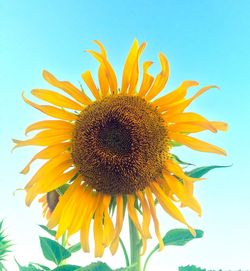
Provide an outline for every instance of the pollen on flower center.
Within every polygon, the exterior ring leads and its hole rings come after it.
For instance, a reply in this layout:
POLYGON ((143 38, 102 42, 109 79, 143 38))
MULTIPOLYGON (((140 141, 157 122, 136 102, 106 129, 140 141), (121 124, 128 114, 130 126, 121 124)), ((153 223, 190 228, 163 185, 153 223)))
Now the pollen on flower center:
POLYGON ((82 111, 76 123, 72 143, 72 158, 80 173, 84 178, 85 182, 96 191, 109 194, 130 194, 143 189, 151 182, 161 174, 164 161, 168 154, 168 143, 167 130, 159 113, 148 103, 143 99, 139 97, 119 95, 105 98, 90 105, 82 111))
POLYGON ((132 141, 131 133, 129 129, 121 123, 120 124, 119 119, 113 118, 107 120, 106 124, 100 129, 99 134, 100 145, 108 151, 112 152, 115 154, 120 154, 120 155, 128 153, 131 151, 132 141))

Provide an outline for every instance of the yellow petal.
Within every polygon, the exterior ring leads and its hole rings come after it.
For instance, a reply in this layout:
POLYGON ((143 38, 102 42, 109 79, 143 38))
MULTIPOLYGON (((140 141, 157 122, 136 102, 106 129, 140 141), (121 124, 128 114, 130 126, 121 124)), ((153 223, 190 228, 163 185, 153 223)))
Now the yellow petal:
MULTIPOLYGON (((170 115, 180 113, 184 111, 194 100, 207 91, 212 88, 218 88, 218 87, 213 85, 211 86, 207 86, 201 89, 194 95, 190 98, 186 100, 180 101, 179 103, 168 106, 169 113, 168 114, 170 115)), ((165 109, 161 107, 159 111, 161 112, 165 109)))
POLYGON ((64 110, 57 108, 53 106, 47 105, 39 105, 35 103, 32 102, 25 97, 23 92, 23 99, 26 103, 40 111, 52 117, 65 120, 72 121, 77 119, 78 117, 78 116, 74 114, 64 110))
POLYGON ((32 124, 27 127, 25 131, 25 135, 27 135, 29 132, 42 129, 51 129, 68 130, 73 131, 74 127, 74 126, 72 123, 60 120, 47 120, 43 121, 40 121, 32 124))
POLYGON ((168 126, 169 131, 174 132, 192 133, 195 133, 200 132, 205 130, 209 130, 214 133, 218 131, 217 130, 214 125, 210 122, 182 122, 184 123, 179 123, 171 125, 168 126))
POLYGON ((51 217, 49 218, 48 223, 47 225, 50 229, 55 227, 59 222, 64 209, 68 202, 74 194, 76 190, 77 190, 79 186, 80 178, 78 177, 69 187, 63 195, 59 197, 59 201, 56 207, 52 213, 51 217))
POLYGON ((131 75, 129 88, 128 90, 128 94, 131 95, 135 93, 136 91, 136 87, 138 82, 139 74, 139 65, 138 61, 141 54, 145 48, 146 47, 146 43, 145 42, 141 44, 138 50, 136 59, 135 60, 131 75))
POLYGON ((191 122, 199 121, 200 122, 210 122, 207 119, 199 114, 191 112, 185 112, 181 113, 176 113, 178 114, 168 116, 166 113, 165 118, 166 119, 170 122, 174 123, 191 122))
POLYGON ((129 194, 128 196, 127 194, 128 204, 128 214, 134 225, 139 232, 141 236, 142 240, 142 244, 143 246, 141 254, 142 256, 145 253, 147 244, 146 243, 147 238, 146 237, 143 231, 139 222, 138 218, 134 204, 135 204, 135 196, 133 194, 129 194))
POLYGON ((103 202, 103 195, 101 195, 100 198, 101 198, 98 205, 95 213, 94 222, 94 232, 95 250, 95 257, 102 257, 102 256, 104 252, 103 237, 104 237, 103 222, 103 213, 104 209, 103 202))
POLYGON ((71 96, 76 100, 82 104, 87 105, 91 104, 92 103, 89 97, 82 91, 69 82, 65 81, 59 81, 57 78, 47 71, 44 70, 43 72, 43 76, 46 81, 53 86, 54 86, 61 89, 65 92, 71 96))
POLYGON ((128 200, 128 212, 130 217, 138 231, 140 232, 143 237, 144 235, 142 229, 140 225, 134 204, 135 204, 135 197, 132 193, 130 196, 130 194, 127 196, 128 200))
POLYGON ((182 203, 189 207, 193 210, 198 213, 199 216, 201 216, 201 206, 193 196, 193 195, 187 192, 184 185, 178 180, 173 176, 169 175, 167 172, 163 172, 163 176, 168 185, 176 196, 180 199, 182 203))
POLYGON ((177 133, 169 133, 169 137, 173 140, 177 142, 185 145, 192 149, 204 152, 208 152, 215 153, 222 155, 226 155, 226 152, 222 149, 216 146, 201 140, 191 137, 190 136, 177 133))
POLYGON ((102 63, 99 67, 98 72, 98 76, 100 87, 101 92, 103 97, 106 97, 108 95, 109 91, 109 85, 108 78, 107 78, 105 66, 102 63))
POLYGON ((32 145, 41 146, 48 146, 63 142, 72 138, 72 133, 71 131, 63 130, 52 130, 48 129, 50 130, 45 130, 40 132, 33 137, 33 138, 26 140, 19 140, 13 139, 13 141, 16 145, 14 148, 32 145))
POLYGON ((93 79, 90 71, 87 71, 82 74, 82 78, 88 87, 89 88, 96 99, 97 100, 101 99, 100 98, 99 90, 97 88, 93 79))
MULTIPOLYGON (((196 113, 188 112, 183 112, 185 113, 180 113, 173 115, 168 116, 168 114, 166 114, 162 117, 169 123, 176 123, 180 125, 176 128, 181 127, 181 124, 184 124, 187 130, 187 125, 190 125, 191 130, 192 128, 192 123, 194 127, 195 126, 200 126, 209 130, 213 132, 217 132, 216 126, 215 128, 212 123, 202 116, 196 113)), ((173 127, 170 126, 170 129, 177 127, 173 125, 173 127)), ((184 129, 183 132, 185 132, 184 129)))
POLYGON ((79 193, 80 194, 78 190, 82 189, 79 185, 78 187, 71 196, 64 207, 63 211, 61 214, 60 219, 58 225, 59 225, 58 228, 56 235, 56 239, 58 239, 65 233, 72 221, 74 217, 77 212, 78 208, 78 201, 81 200, 83 200, 79 197, 79 193))
POLYGON ((209 122, 218 130, 223 131, 227 131, 228 129, 228 124, 224 122, 212 121, 209 122))
POLYGON ((108 79, 109 84, 112 94, 117 94, 117 81, 115 73, 112 67, 106 58, 102 55, 92 50, 87 50, 87 52, 89 52, 100 64, 104 66, 106 70, 106 74, 108 79))
POLYGON ((83 188, 79 190, 79 195, 77 211, 72 219, 70 224, 68 228, 68 237, 69 237, 75 233, 80 230, 84 222, 84 212, 86 208, 86 202, 88 202, 88 198, 89 190, 88 191, 86 187, 81 187, 83 188))
POLYGON ((184 217, 179 210, 173 203, 164 193, 156 182, 152 182, 150 186, 151 189, 155 195, 158 200, 160 204, 167 213, 175 219, 184 224, 188 227, 192 234, 196 233, 195 232, 189 225, 186 221, 184 217))
POLYGON ((109 214, 108 209, 109 211, 109 206, 111 198, 111 196, 109 195, 104 195, 103 203, 104 207, 104 226, 103 239, 103 243, 105 247, 110 245, 111 241, 114 239, 115 231, 113 224, 113 223, 109 214))
POLYGON ((74 110, 79 110, 79 111, 83 110, 83 106, 64 96, 56 92, 50 90, 42 89, 33 89, 31 92, 34 96, 40 99, 50 103, 57 106, 62 107, 68 108, 74 110))
POLYGON ((22 174, 26 174, 29 172, 30 168, 30 166, 35 160, 40 159, 49 159, 54 157, 66 151, 71 145, 71 143, 67 142, 65 143, 61 143, 49 146, 50 147, 45 148, 39 152, 35 155, 33 157, 30 161, 21 172, 22 174))
POLYGON ((166 166, 165 166, 168 172, 172 173, 176 176, 183 180, 190 182, 194 182, 203 178, 193 178, 189 176, 186 175, 182 169, 178 164, 171 160, 167 160, 166 162, 166 166))
POLYGON ((65 134, 61 135, 46 137, 35 137, 31 139, 27 140, 19 140, 13 139, 13 141, 16 145, 13 149, 20 147, 27 146, 32 146, 30 145, 37 146, 48 146, 56 144, 61 143, 69 139, 69 135, 65 134))
MULTIPOLYGON (((72 161, 65 161, 56 167, 52 169, 51 170, 51 171, 47 173, 47 176, 45 175, 39 178, 34 182, 30 186, 27 190, 26 201, 26 205, 29 206, 37 195, 42 193, 46 193, 54 189, 50 189, 51 186, 57 188, 61 185, 57 183, 62 181, 60 177, 61 177, 63 172, 69 169, 69 168, 72 164, 72 161), (48 182, 48 178, 52 182, 50 183, 48 182)), ((63 184, 68 181, 70 180, 68 179, 63 178, 63 184)), ((75 171, 74 173, 72 176, 75 176, 75 171)))
POLYGON ((143 77, 142 81, 141 86, 138 93, 139 96, 144 97, 147 92, 151 86, 154 80, 154 77, 149 74, 148 71, 149 67, 154 63, 150 61, 147 61, 143 63, 143 77))
POLYGON ((101 42, 97 40, 92 41, 97 44, 99 47, 101 51, 102 56, 106 58, 107 58, 107 54, 105 48, 101 42))
POLYGON ((137 53, 138 55, 139 45, 138 40, 135 39, 130 50, 126 60, 125 63, 123 71, 122 80, 121 93, 127 93, 127 91, 130 81, 132 71, 134 64, 135 60, 136 62, 137 53))
POLYGON ((53 177, 49 178, 49 177, 45 177, 50 179, 50 182, 46 181, 42 178, 36 182, 34 186, 31 189, 37 194, 46 193, 55 189, 67 183, 73 178, 75 177, 78 172, 75 168, 68 170, 71 166, 72 164, 72 160, 71 162, 67 161, 58 166, 54 169, 51 172, 51 176, 53 173, 53 177), (66 173, 61 173, 64 172, 66 173))
POLYGON ((183 81, 179 87, 175 90, 159 98, 152 102, 152 105, 161 107, 162 106, 166 106, 173 103, 177 102, 185 97, 187 93, 188 88, 199 85, 198 84, 198 82, 194 81, 183 81))
POLYGON ((80 237, 83 251, 85 252, 89 252, 89 231, 91 219, 92 219, 98 205, 99 205, 100 201, 100 193, 96 194, 90 191, 88 201, 88 205, 86 206, 86 210, 84 213, 84 222, 82 225, 82 227, 80 233, 80 237))
POLYGON ((169 64, 165 56, 161 53, 160 52, 159 57, 162 69, 162 71, 157 75, 155 80, 151 88, 145 97, 148 101, 152 99, 160 93, 165 86, 168 80, 169 74, 169 64))
POLYGON ((115 254, 118 248, 119 240, 119 236, 122 229, 124 215, 123 214, 123 196, 119 195, 116 195, 116 200, 117 210, 116 217, 115 234, 114 239, 111 244, 110 249, 110 250, 113 256, 115 254))
POLYGON ((153 197, 151 192, 149 188, 146 188, 145 191, 148 201, 150 210, 154 224, 156 236, 157 236, 159 244, 159 250, 162 250, 164 247, 164 245, 160 231, 159 222, 156 214, 156 210, 153 197))
POLYGON ((150 238, 151 238, 151 235, 149 231, 150 219, 151 218, 148 203, 142 191, 137 191, 136 195, 137 195, 141 203, 142 209, 143 220, 142 225, 142 229, 144 233, 145 237, 150 238))
POLYGON ((51 170, 59 165, 64 162, 67 161, 71 160, 71 155, 68 153, 64 153, 62 154, 52 158, 49 160, 41 167, 39 169, 25 187, 26 190, 30 188, 37 180, 38 179, 42 178, 43 176, 48 174, 51 170))

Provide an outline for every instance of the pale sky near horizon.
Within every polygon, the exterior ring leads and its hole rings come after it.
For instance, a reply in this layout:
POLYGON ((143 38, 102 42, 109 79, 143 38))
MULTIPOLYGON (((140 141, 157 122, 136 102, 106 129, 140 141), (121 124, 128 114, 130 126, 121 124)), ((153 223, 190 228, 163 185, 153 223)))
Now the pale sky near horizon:
MULTIPOLYGON (((28 176, 19 175, 20 170, 35 152, 34 148, 19 149, 12 153, 12 138, 25 139, 24 130, 30 123, 44 119, 43 115, 24 104, 21 98, 22 89, 30 97, 29 91, 33 88, 48 88, 41 75, 43 69, 49 70, 59 78, 79 85, 82 72, 88 69, 97 73, 97 64, 84 50, 97 48, 91 41, 96 39, 102 41, 106 47, 110 60, 120 79, 125 58, 135 37, 141 42, 145 40, 148 45, 141 59, 155 61, 151 73, 155 75, 159 70, 157 54, 162 51, 169 59, 171 72, 170 79, 164 93, 175 88, 184 80, 197 80, 201 86, 212 84, 220 85, 220 90, 211 90, 194 103, 190 110, 197 112, 212 120, 221 120, 229 123, 230 128, 227 133, 212 134, 208 132, 199 137, 227 150, 228 157, 219 157, 212 154, 200 153, 181 147, 176 152, 183 160, 187 160, 199 166, 216 164, 221 165, 233 164, 231 168, 214 170, 207 175, 208 179, 197 184, 196 195, 203 208, 203 216, 199 218, 189 211, 184 211, 190 224, 205 231, 205 235, 202 239, 196 240, 183 247, 168 247, 163 252, 155 254, 148 266, 148 270, 175 271, 182 265, 194 264, 203 268, 218 270, 250 270, 249 248, 250 240, 249 232, 250 228, 250 179, 248 175, 249 157, 249 134, 250 112, 249 98, 250 46, 250 21, 249 17, 250 1, 246 0, 177 1, 171 0, 162 1, 128 0, 120 1, 40 0, 34 1, 0 0, 0 89, 1 93, 0 110, 1 129, 0 134, 1 178, 0 201, 0 217, 5 219, 6 231, 15 244, 14 253, 10 255, 6 264, 8 271, 18 270, 14 263, 13 256, 24 265, 31 261, 42 261, 42 254, 39 247, 38 234, 42 234, 37 225, 45 222, 41 217, 41 208, 36 202, 28 209, 24 202, 24 193, 20 191, 13 197, 13 191, 24 186, 32 174, 28 176)), ((159 211, 163 233, 173 228, 183 227, 163 212, 159 211)), ((113 259, 109 253, 105 253, 104 261, 114 268, 124 264, 121 249, 113 259)), ((87 264, 95 258, 79 253, 74 256, 74 263, 81 265, 87 264)), ((157 240, 149 241, 149 247, 153 247, 157 240)), ((122 235, 126 239, 126 226, 122 235)), ((33 172, 38 167, 37 163, 33 168, 33 172)), ((43 263, 50 265, 45 259, 43 263)))

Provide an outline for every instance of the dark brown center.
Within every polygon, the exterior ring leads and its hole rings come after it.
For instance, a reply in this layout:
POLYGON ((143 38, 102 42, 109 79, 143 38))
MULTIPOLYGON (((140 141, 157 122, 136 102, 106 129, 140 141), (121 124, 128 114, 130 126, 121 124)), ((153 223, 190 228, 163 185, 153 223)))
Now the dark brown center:
POLYGON ((87 185, 99 192, 110 194, 130 194, 143 189, 153 180, 161 174, 164 162, 168 154, 168 143, 167 130, 164 125, 164 121, 159 113, 148 103, 143 98, 132 96, 116 96, 108 97, 94 103, 85 108, 81 113, 76 123, 73 137, 72 148, 72 157, 75 164, 87 185))

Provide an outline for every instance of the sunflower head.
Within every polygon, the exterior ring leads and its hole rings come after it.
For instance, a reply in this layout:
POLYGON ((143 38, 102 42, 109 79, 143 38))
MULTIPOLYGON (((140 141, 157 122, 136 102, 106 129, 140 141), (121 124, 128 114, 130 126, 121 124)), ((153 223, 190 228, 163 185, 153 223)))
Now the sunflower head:
POLYGON ((113 255, 117 251, 125 210, 128 209, 128 215, 139 232, 142 239, 144 254, 147 239, 151 237, 149 227, 152 219, 161 250, 164 246, 156 213, 155 200, 171 216, 188 227, 194 235, 194 231, 184 218, 179 207, 187 206, 200 215, 202 210, 194 195, 194 184, 198 179, 187 176, 172 154, 172 147, 177 143, 199 151, 226 155, 223 149, 195 138, 190 134, 208 130, 215 133, 219 130, 226 131, 227 125, 223 122, 211 121, 194 112, 186 112, 187 108, 195 99, 208 90, 217 86, 202 87, 194 96, 186 98, 188 89, 199 84, 195 81, 184 81, 175 90, 162 96, 158 96, 167 83, 169 75, 169 65, 165 56, 160 52, 159 57, 161 67, 160 71, 154 78, 148 71, 153 62, 145 61, 142 66, 142 73, 140 77, 139 59, 146 45, 135 40, 125 62, 120 89, 118 85, 116 75, 110 63, 104 46, 96 40, 101 52, 87 50, 99 62, 98 77, 99 85, 96 84, 90 71, 82 73, 82 79, 92 93, 94 100, 90 99, 83 90, 66 81, 59 80, 49 72, 44 71, 43 76, 48 83, 62 92, 44 89, 33 89, 31 94, 47 103, 43 105, 36 104, 23 96, 24 102, 46 114, 50 118, 32 124, 26 129, 26 133, 37 131, 34 137, 23 141, 14 139, 16 147, 34 145, 42 148, 23 169, 22 173, 27 174, 32 163, 38 159, 46 161, 25 186, 27 193, 26 202, 29 206, 37 195, 46 194, 43 199, 50 214, 48 225, 51 229, 58 225, 57 238, 67 231, 68 236, 80 231, 82 250, 89 252, 89 232, 92 219, 95 244, 95 256, 102 256, 105 248, 109 247, 113 255), (58 199, 53 191, 65 184, 69 185, 67 191, 58 199), (115 224, 110 211, 116 209, 115 224), (138 217, 138 205, 141 209, 142 217, 138 217))
POLYGON ((72 140, 72 158, 79 172, 86 179, 86 184, 99 192, 107 194, 131 194, 144 189, 146 187, 161 174, 164 163, 168 155, 168 147, 167 128, 164 124, 164 121, 159 113, 143 99, 137 96, 113 95, 97 101, 81 112, 79 118, 76 122, 72 140))

